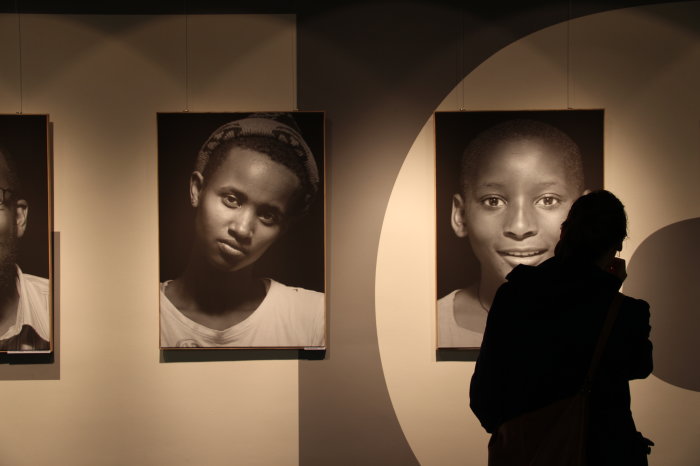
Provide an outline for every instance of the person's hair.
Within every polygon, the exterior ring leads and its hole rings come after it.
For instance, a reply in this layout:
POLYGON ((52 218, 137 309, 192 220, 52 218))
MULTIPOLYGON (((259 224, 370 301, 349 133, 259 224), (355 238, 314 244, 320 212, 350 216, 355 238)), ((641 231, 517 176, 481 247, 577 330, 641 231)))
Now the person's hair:
POLYGON ((581 151, 578 145, 565 133, 552 125, 539 121, 527 119, 514 119, 497 124, 479 133, 467 146, 462 155, 460 171, 460 188, 462 193, 466 193, 475 175, 476 170, 482 159, 494 154, 498 149, 509 142, 522 140, 535 141, 550 149, 552 153, 562 159, 568 177, 578 192, 584 192, 584 177, 581 151))
POLYGON ((611 192, 604 190, 598 190, 587 194, 581 197, 574 202, 566 219, 563 223, 561 237, 555 248, 555 256, 564 259, 581 259, 594 262, 611 249, 619 250, 623 241, 627 236, 627 216, 622 202, 611 192))
POLYGON ((300 183, 299 195, 294 198, 290 211, 294 217, 306 212, 312 203, 318 190, 319 178, 317 167, 312 154, 302 137, 297 126, 290 114, 252 114, 247 117, 227 123, 214 131, 203 145, 196 160, 194 169, 202 174, 205 186, 210 177, 223 163, 232 148, 241 148, 263 153, 273 161, 282 165, 291 171, 298 179, 300 183))

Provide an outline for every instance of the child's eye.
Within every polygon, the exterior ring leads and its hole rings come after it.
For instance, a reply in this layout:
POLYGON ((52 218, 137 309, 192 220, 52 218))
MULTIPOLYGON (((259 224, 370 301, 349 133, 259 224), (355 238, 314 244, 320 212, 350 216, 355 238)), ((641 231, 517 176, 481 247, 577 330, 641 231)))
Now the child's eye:
POLYGON ((543 196, 537 200, 535 204, 540 206, 547 207, 553 207, 557 205, 561 202, 557 197, 553 196, 543 196))
POLYGON ((271 226, 279 223, 280 219, 280 215, 274 212, 271 211, 267 212, 261 212, 258 216, 261 222, 265 225, 271 226))
POLYGON ((501 207, 505 205, 505 201, 502 199, 498 197, 493 196, 489 196, 482 199, 481 202, 484 206, 492 208, 501 207))
POLYGON ((238 199, 235 195, 231 194, 227 194, 222 197, 222 201, 225 206, 232 208, 237 208, 241 205, 238 199))

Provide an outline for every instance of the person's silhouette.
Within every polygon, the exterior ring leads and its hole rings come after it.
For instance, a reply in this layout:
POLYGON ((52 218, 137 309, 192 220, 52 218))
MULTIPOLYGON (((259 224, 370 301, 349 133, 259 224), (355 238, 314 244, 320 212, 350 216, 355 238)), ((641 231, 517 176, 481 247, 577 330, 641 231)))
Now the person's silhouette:
MULTIPOLYGON (((584 195, 575 202, 562 226, 560 240, 555 249, 555 256, 536 267, 519 265, 507 277, 507 282, 499 288, 489 314, 484 338, 470 386, 470 406, 487 432, 494 433, 503 422, 575 394, 581 388, 599 335, 611 302, 626 276, 624 261, 615 257, 627 235, 627 220, 623 204, 610 192, 601 190, 584 195)), ((652 345, 649 339, 649 307, 646 302, 625 296, 605 347, 591 390, 587 449, 588 465, 646 465, 650 442, 637 432, 630 409, 629 380, 648 377, 652 370, 652 345)))

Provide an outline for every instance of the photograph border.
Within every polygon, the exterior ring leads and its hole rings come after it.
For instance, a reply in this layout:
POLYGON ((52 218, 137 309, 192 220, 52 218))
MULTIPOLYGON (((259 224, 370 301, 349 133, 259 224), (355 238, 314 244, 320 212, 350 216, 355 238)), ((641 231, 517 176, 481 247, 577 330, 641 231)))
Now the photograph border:
MULTIPOLYGON (((0 141, 3 147, 11 153, 25 191, 24 196, 29 205, 28 226, 21 241, 17 261, 20 265, 23 273, 33 274, 48 279, 49 350, 0 350, 0 352, 10 358, 15 355, 20 356, 50 354, 54 352, 55 337, 54 288, 55 283, 53 248, 54 220, 53 140, 52 138, 50 114, 38 113, 18 113, 14 114, 0 113, 0 120, 15 120, 12 137, 0 141), (27 173, 35 171, 37 166, 45 167, 39 183, 27 183, 27 173), (25 126, 24 131, 36 133, 27 135, 22 132, 16 132, 19 126, 25 126), (39 189, 43 184, 46 190, 39 189), (27 189, 31 184, 33 188, 27 189)), ((19 364, 25 359, 18 360, 19 364)), ((0 122, 0 127, 5 125, 0 122)), ((42 359, 38 362, 46 362, 42 359)))
POLYGON ((505 121, 523 118, 545 122, 563 131, 579 145, 582 153, 584 177, 584 189, 602 189, 604 182, 605 109, 561 109, 438 111, 434 112, 435 222, 435 344, 436 350, 478 350, 479 347, 440 346, 440 334, 437 301, 457 288, 461 288, 479 278, 479 264, 470 247, 465 248, 463 240, 456 237, 450 225, 451 199, 458 188, 459 166, 462 153, 471 140, 484 130, 505 121))
MULTIPOLYGON (((158 291, 160 295, 160 283, 172 278, 173 262, 166 264, 167 273, 163 272, 164 266, 162 240, 162 233, 164 225, 162 207, 163 185, 161 177, 161 164, 164 151, 163 136, 161 132, 161 123, 163 118, 173 118, 192 121, 201 118, 215 123, 198 123, 201 127, 196 136, 192 135, 187 137, 193 141, 191 146, 194 150, 188 158, 184 157, 180 163, 188 167, 179 171, 187 174, 186 181, 192 171, 194 159, 202 144, 211 133, 222 124, 239 119, 251 114, 291 114, 300 128, 318 166, 320 186, 316 199, 307 215, 313 218, 312 225, 322 224, 321 230, 313 231, 309 226, 299 229, 292 225, 292 230, 270 248, 254 265, 255 269, 268 270, 284 270, 273 276, 265 275, 289 286, 296 286, 324 293, 324 338, 321 346, 239 346, 186 348, 162 346, 160 342, 160 317, 159 321, 159 348, 163 353, 195 351, 207 350, 213 355, 230 350, 243 354, 254 355, 259 350, 271 350, 275 353, 289 355, 289 351, 303 359, 316 359, 315 353, 326 348, 328 337, 328 300, 326 295, 327 287, 327 245, 326 241, 327 219, 327 201, 326 116, 324 111, 262 110, 251 111, 175 112, 158 112, 156 116, 157 149, 158 233, 159 256, 158 263, 158 291), (302 280, 292 276, 298 264, 310 262, 290 258, 302 253, 304 248, 294 250, 284 247, 299 241, 306 231, 311 231, 311 236, 301 241, 316 247, 313 261, 317 269, 313 273, 314 277, 302 280), (313 127, 314 134, 308 137, 304 126, 313 127), (301 123, 297 120, 297 115, 310 121, 301 123), (287 255, 287 260, 273 260, 287 255), (320 121, 313 122, 314 117, 320 121)), ((184 206, 191 210, 185 196, 185 190, 177 208, 182 211, 184 206)), ((192 235, 187 235, 186 241, 180 240, 189 247, 192 235)), ((259 351, 259 355, 269 354, 269 351, 259 351)), ((169 356, 173 360, 182 360, 178 357, 169 356)))

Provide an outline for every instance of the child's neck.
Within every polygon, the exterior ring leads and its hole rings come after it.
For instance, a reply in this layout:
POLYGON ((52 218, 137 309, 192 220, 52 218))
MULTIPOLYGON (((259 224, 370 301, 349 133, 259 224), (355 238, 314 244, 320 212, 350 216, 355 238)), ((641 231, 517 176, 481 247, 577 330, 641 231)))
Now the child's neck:
POLYGON ((267 294, 267 287, 264 281, 253 276, 251 268, 248 267, 238 271, 226 273, 215 272, 210 269, 206 270, 190 264, 178 280, 178 287, 182 297, 186 302, 186 307, 199 312, 212 315, 228 314, 240 311, 251 311, 256 309, 267 294))

